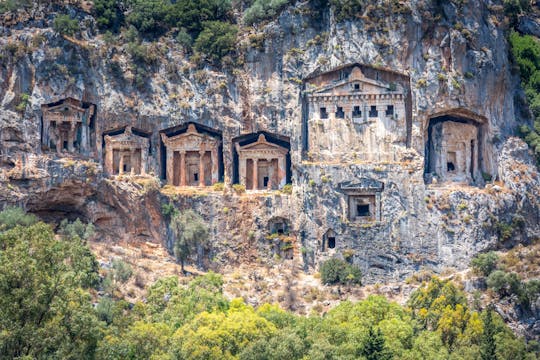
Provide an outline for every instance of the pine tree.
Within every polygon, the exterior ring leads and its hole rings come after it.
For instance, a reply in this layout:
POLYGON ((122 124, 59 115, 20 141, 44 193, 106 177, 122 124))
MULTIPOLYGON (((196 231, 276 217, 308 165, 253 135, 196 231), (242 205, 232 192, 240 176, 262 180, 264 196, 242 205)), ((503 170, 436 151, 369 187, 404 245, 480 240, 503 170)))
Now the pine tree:
POLYGON ((484 330, 482 338, 481 347, 481 360, 488 360, 495 359, 496 347, 495 339, 496 329, 492 316, 492 307, 490 306, 486 311, 486 315, 484 321, 484 330))
POLYGON ((371 326, 368 333, 368 337, 363 349, 362 354, 368 360, 388 360, 392 359, 392 355, 386 347, 384 338, 380 330, 375 331, 371 326))

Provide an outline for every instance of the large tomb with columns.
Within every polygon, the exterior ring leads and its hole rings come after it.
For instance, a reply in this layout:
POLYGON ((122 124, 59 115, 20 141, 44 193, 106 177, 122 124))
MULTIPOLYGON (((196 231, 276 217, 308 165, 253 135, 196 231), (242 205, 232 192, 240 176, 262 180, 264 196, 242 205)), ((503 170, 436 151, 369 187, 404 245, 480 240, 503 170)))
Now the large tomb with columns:
POLYGON ((59 154, 63 152, 76 153, 88 156, 94 153, 95 133, 95 121, 96 105, 84 102, 71 98, 67 98, 57 102, 43 105, 41 106, 42 116, 42 127, 41 140, 43 148, 55 151, 59 154))
POLYGON ((404 75, 355 64, 315 76, 307 78, 304 99, 304 113, 303 124, 304 150, 311 160, 324 161, 396 161, 397 147, 406 147, 410 133, 410 118, 406 103, 408 90, 408 78, 404 75), (365 76, 364 72, 369 73, 372 77, 365 76))
POLYGON ((221 145, 221 138, 217 133, 213 133, 209 131, 200 131, 195 124, 189 123, 186 128, 175 131, 166 131, 161 134, 161 139, 165 149, 165 176, 168 184, 176 186, 208 186, 220 181, 221 145))
POLYGON ((287 182, 287 164, 289 161, 289 151, 287 147, 268 140, 264 133, 259 133, 255 141, 250 139, 235 141, 235 146, 237 158, 238 176, 238 182, 244 185, 249 190, 269 190, 282 188, 287 182))
POLYGON ((106 173, 110 175, 121 175, 125 174, 136 175, 146 175, 147 161, 149 149, 149 134, 139 130, 133 129, 129 125, 119 131, 112 131, 104 135, 105 149, 105 159, 104 163, 106 173))
POLYGON ((483 181, 482 172, 487 171, 483 166, 483 156, 485 144, 483 137, 484 120, 480 117, 461 113, 451 112, 434 116, 430 119, 426 134, 425 173, 425 180, 429 183, 435 179, 439 182, 458 182, 470 184, 477 184, 483 181))

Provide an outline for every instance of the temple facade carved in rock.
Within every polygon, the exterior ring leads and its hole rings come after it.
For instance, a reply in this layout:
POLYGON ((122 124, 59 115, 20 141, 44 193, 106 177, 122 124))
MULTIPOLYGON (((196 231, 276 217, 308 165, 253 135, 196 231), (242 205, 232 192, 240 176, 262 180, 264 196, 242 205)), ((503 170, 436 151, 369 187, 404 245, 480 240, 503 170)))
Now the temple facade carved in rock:
POLYGON ((209 186, 219 181, 219 148, 221 140, 208 134, 199 132, 194 124, 190 123, 185 132, 173 136, 169 136, 164 133, 161 134, 161 138, 166 150, 166 178, 167 184, 175 186, 209 186))
POLYGON ((313 160, 326 161, 368 161, 372 162, 396 160, 396 147, 405 147, 407 143, 407 117, 405 88, 401 83, 387 82, 366 77, 358 65, 350 68, 338 69, 307 80, 305 125, 304 144, 313 160))
POLYGON ((54 103, 41 105, 42 117, 42 135, 41 140, 43 148, 53 150, 60 154, 65 151, 71 153, 79 153, 83 155, 89 155, 93 150, 93 144, 95 140, 94 127, 94 118, 96 109, 95 105, 87 103, 71 98, 67 98, 54 103))
POLYGON ((127 126, 123 133, 115 135, 104 135, 105 147, 105 170, 108 175, 121 175, 125 174, 138 175, 146 175, 147 161, 149 146, 149 139, 140 135, 134 134, 131 127, 127 126))
POLYGON ((270 190, 282 188, 286 184, 287 178, 286 161, 289 150, 284 147, 268 141, 264 134, 260 134, 255 142, 243 145, 237 142, 235 145, 238 156, 238 163, 239 181, 249 190, 261 190, 265 189, 270 190))

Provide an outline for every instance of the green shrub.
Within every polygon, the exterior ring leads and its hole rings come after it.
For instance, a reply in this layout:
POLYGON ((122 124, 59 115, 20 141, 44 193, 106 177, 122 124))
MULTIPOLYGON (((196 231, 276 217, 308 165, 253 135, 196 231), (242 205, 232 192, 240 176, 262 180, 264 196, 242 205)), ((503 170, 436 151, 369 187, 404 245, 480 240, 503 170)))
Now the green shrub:
POLYGON ((153 36, 159 36, 167 30, 167 24, 164 22, 170 8, 170 4, 168 1, 158 0, 134 0, 130 3, 132 4, 131 11, 126 19, 127 23, 133 25, 137 30, 143 34, 153 36))
POLYGON ((224 191, 225 187, 225 186, 223 182, 218 182, 213 184, 213 190, 216 191, 220 192, 224 191))
POLYGON ((31 6, 32 6, 32 0, 3 0, 5 1, 0 1, 0 14, 7 12, 14 11, 18 9, 27 8, 31 6))
POLYGON ((32 214, 26 214, 23 208, 17 207, 8 207, 1 211, 0 212, 0 232, 11 229, 19 225, 25 227, 27 227, 37 223, 38 219, 32 214))
POLYGON ((54 31, 62 35, 72 36, 79 31, 79 24, 77 19, 71 19, 69 15, 59 15, 54 19, 53 26, 54 31))
POLYGON ((208 60, 215 64, 219 64, 225 56, 232 54, 236 48, 238 28, 232 24, 220 21, 209 21, 203 23, 203 29, 197 38, 194 45, 195 50, 205 55, 208 60))
POLYGON ((233 184, 233 190, 238 194, 246 193, 245 192, 246 190, 245 185, 239 184, 233 184))
POLYGON ((471 266, 473 267, 474 272, 480 275, 488 276, 497 268, 497 264, 499 260, 498 256, 495 252, 491 251, 490 252, 482 254, 477 255, 471 262, 471 266))
POLYGON ((330 2, 333 7, 336 18, 338 22, 345 20, 354 18, 362 14, 363 10, 366 5, 366 0, 331 0, 330 2))
POLYGON ((120 28, 124 21, 123 13, 121 10, 121 6, 122 4, 120 0, 93 0, 93 14, 96 19, 99 28, 103 30, 108 29, 116 31, 120 28))
POLYGON ((246 25, 251 25, 266 20, 272 19, 276 17, 285 7, 293 2, 289 0, 255 0, 251 6, 244 12, 243 20, 246 25))
POLYGON ((513 272, 509 273, 501 270, 496 270, 491 273, 488 277, 486 282, 488 287, 499 294, 501 296, 509 296, 514 294, 518 295, 520 294, 521 282, 517 274, 513 272))
POLYGON ((334 258, 324 262, 320 267, 321 280, 325 284, 354 284, 361 285, 361 273, 360 269, 356 266, 350 264, 343 260, 334 258))
POLYGON ((112 267, 115 281, 121 283, 126 283, 132 276, 133 275, 133 271, 131 265, 120 259, 114 259, 112 262, 112 267))
POLYGON ((292 195, 292 184, 286 184, 286 186, 285 184, 281 190, 282 193, 290 195, 291 193, 292 195))
POLYGON ((540 166, 540 43, 535 37, 527 35, 521 36, 516 32, 512 32, 509 37, 513 56, 519 67, 522 82, 522 86, 525 90, 528 102, 535 118, 533 129, 525 125, 519 127, 519 132, 536 156, 537 162, 540 166))

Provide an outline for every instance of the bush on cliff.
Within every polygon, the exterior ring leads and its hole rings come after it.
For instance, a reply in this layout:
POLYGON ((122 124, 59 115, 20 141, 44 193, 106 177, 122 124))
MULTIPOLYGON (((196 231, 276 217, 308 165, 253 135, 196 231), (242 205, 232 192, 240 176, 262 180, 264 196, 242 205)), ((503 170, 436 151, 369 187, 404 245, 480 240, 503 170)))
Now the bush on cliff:
POLYGON ((320 267, 321 279, 324 284, 361 284, 361 273, 360 269, 356 266, 350 264, 343 260, 334 258, 324 262, 320 267))

